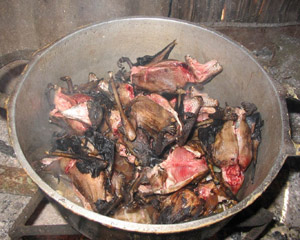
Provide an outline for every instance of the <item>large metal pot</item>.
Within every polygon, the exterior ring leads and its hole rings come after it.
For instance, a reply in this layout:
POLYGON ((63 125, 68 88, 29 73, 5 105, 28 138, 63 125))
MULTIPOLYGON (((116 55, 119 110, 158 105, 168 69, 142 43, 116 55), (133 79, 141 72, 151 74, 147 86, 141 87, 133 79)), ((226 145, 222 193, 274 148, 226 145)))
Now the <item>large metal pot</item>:
POLYGON ((81 29, 56 42, 35 54, 32 60, 23 72, 20 83, 8 104, 8 115, 9 129, 13 145, 17 156, 24 169, 37 185, 44 191, 74 228, 91 238, 112 239, 143 238, 148 237, 159 239, 167 237, 157 234, 171 234, 187 232, 181 235, 176 235, 179 239, 195 237, 199 239, 212 235, 234 215, 253 203, 264 191, 276 176, 283 164, 287 156, 296 154, 290 138, 289 133, 288 116, 283 92, 275 84, 248 51, 224 36, 211 30, 186 22, 162 18, 126 18, 93 25, 81 29), (114 219, 91 212, 73 203, 59 194, 44 181, 37 173, 34 167, 49 147, 51 135, 56 128, 48 123, 49 107, 44 94, 45 88, 49 82, 58 83, 61 76, 68 75, 77 83, 85 82, 90 71, 95 72, 99 76, 107 76, 107 70, 117 71, 116 61, 122 56, 127 56, 132 59, 147 54, 152 55, 174 39, 179 43, 172 52, 171 58, 183 60, 184 55, 190 54, 201 62, 216 58, 224 67, 223 72, 205 86, 205 90, 213 97, 218 98, 223 104, 238 105, 243 101, 247 101, 255 103, 261 113, 265 123, 263 130, 262 142, 259 151, 255 180, 253 184, 246 180, 244 185, 238 196, 241 201, 234 207, 222 213, 202 219, 184 223, 168 225, 137 224, 114 219))

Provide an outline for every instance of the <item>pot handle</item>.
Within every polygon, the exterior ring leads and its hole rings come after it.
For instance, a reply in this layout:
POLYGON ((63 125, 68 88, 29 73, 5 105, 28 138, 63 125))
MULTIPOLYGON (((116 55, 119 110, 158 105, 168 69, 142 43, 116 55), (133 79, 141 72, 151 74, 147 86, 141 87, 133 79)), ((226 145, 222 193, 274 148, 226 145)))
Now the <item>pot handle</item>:
MULTIPOLYGON (((299 123, 298 124, 293 122, 292 118, 292 114, 299 114, 299 120, 300 122, 300 101, 295 93, 286 98, 287 106, 288 108, 290 129, 289 136, 291 141, 294 149, 294 154, 289 155, 292 156, 300 156, 300 140, 294 138, 296 137, 300 139, 300 130, 299 123), (295 130, 295 132, 292 131, 295 130)), ((297 121, 297 120, 298 119, 294 120, 297 121)))
POLYGON ((1 93, 0 91, 0 108, 7 110, 7 107, 10 95, 5 93, 1 93))
POLYGON ((0 108, 7 110, 10 96, 14 89, 18 81, 17 79, 22 73, 30 59, 24 56, 8 63, 1 68, 0 69, 0 78, 1 86, 3 81, 3 86, 6 85, 5 87, 8 88, 7 91, 8 93, 0 92, 0 108))

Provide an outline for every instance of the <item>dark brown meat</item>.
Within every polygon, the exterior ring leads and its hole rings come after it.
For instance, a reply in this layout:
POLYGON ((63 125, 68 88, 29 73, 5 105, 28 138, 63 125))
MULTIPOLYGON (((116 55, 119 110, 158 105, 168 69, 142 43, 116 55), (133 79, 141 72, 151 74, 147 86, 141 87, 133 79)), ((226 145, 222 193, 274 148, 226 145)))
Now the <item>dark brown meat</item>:
POLYGON ((238 119, 235 124, 235 132, 238 144, 239 153, 238 156, 238 163, 240 166, 242 171, 245 171, 249 165, 252 159, 252 145, 251 132, 250 128, 246 122, 245 119, 245 111, 240 109, 237 109, 238 117, 238 119))
POLYGON ((228 121, 224 123, 223 127, 219 133, 217 133, 215 141, 213 145, 213 160, 216 165, 220 167, 233 165, 237 164, 238 152, 239 154, 238 142, 235 134, 234 123, 233 121, 228 121))
POLYGON ((170 112, 166 110, 161 106, 147 97, 145 96, 138 96, 132 101, 130 109, 129 117, 131 120, 136 122, 136 126, 141 128, 145 130, 148 134, 156 139, 158 135, 162 130, 171 125, 175 122, 175 120, 170 112))
POLYGON ((187 221, 195 219, 199 217, 202 213, 204 209, 204 201, 202 201, 197 197, 195 193, 188 189, 183 189, 173 194, 163 201, 162 205, 162 209, 159 216, 158 223, 170 224, 187 221))
POLYGON ((84 197, 92 206, 98 199, 105 200, 106 196, 105 187, 104 189, 105 183, 105 176, 104 172, 101 172, 99 176, 94 178, 89 174, 82 174, 78 169, 76 166, 76 162, 77 160, 62 158, 61 160, 60 158, 60 163, 61 167, 71 179, 73 184, 84 197))

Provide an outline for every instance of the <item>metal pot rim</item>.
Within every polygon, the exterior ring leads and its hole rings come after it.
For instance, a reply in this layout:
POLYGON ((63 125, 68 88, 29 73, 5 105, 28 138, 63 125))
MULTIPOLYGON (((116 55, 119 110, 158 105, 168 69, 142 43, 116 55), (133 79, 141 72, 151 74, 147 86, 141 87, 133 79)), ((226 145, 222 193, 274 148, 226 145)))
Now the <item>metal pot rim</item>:
POLYGON ((83 27, 76 31, 47 46, 43 49, 34 54, 32 61, 28 64, 21 76, 22 79, 11 99, 8 109, 8 119, 10 136, 18 159, 24 169, 37 185, 51 198, 67 209, 90 220, 100 223, 110 228, 111 227, 133 232, 162 234, 184 232, 206 227, 226 219, 242 210, 254 202, 266 189, 276 176, 283 164, 287 156, 293 153, 294 149, 292 149, 289 134, 288 115, 284 96, 284 92, 268 75, 251 54, 249 51, 226 36, 211 29, 190 22, 160 17, 131 17, 129 18, 120 18, 113 20, 98 23, 83 27), (280 113, 283 124, 280 151, 278 156, 268 175, 265 179, 262 184, 257 187, 252 193, 232 208, 221 213, 193 221, 175 224, 143 224, 124 221, 101 215, 97 213, 87 210, 63 197, 42 180, 30 165, 23 153, 20 145, 18 141, 18 135, 16 131, 15 120, 15 106, 19 91, 21 90, 23 82, 25 81, 28 74, 35 65, 37 61, 53 47, 68 38, 82 31, 107 24, 113 24, 122 21, 145 21, 143 20, 154 21, 159 21, 172 22, 178 24, 183 24, 208 31, 229 42, 237 47, 249 56, 249 57, 265 75, 277 94, 280 106, 280 113))

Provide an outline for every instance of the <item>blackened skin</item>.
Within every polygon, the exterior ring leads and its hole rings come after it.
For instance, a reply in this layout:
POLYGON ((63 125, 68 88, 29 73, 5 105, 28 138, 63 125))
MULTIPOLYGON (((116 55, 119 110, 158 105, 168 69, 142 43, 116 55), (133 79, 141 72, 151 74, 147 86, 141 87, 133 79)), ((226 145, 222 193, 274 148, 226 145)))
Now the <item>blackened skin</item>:
POLYGON ((162 224, 169 224, 176 223, 193 220, 198 218, 202 214, 204 210, 204 202, 197 197, 193 191, 187 189, 183 189, 173 194, 163 201, 162 205, 162 210, 158 219, 157 223, 162 224))
POLYGON ((183 127, 182 132, 178 139, 178 145, 180 146, 184 146, 189 137, 196 122, 197 118, 200 109, 200 105, 195 113, 189 113, 190 116, 188 116, 185 122, 183 127))
POLYGON ((78 154, 82 154, 81 139, 77 136, 69 136, 61 137, 56 134, 54 134, 52 138, 53 145, 52 143, 52 145, 53 147, 51 151, 54 152, 55 150, 59 150, 65 152, 71 151, 73 153, 78 154))
POLYGON ((142 57, 137 58, 137 64, 136 62, 135 66, 143 66, 151 63, 152 64, 159 62, 163 60, 167 60, 169 56, 169 55, 175 46, 176 44, 176 40, 173 41, 160 51, 154 55, 152 56, 146 55, 142 57))
POLYGON ((159 156, 163 153, 165 148, 171 144, 176 141, 176 136, 169 138, 165 138, 165 134, 168 133, 172 134, 170 135, 175 135, 176 131, 176 129, 175 125, 171 125, 166 127, 158 134, 156 141, 153 144, 153 149, 156 155, 159 156), (175 133, 174 131, 175 129, 175 133))
POLYGON ((92 130, 93 129, 89 129, 86 133, 86 137, 97 150, 100 156, 102 156, 104 160, 108 162, 108 165, 107 170, 109 174, 109 176, 111 176, 113 164, 114 164, 114 159, 115 145, 113 141, 107 138, 100 133, 92 130))
POLYGON ((256 105, 252 103, 248 102, 242 102, 241 104, 243 108, 246 112, 246 115, 249 116, 253 114, 257 109, 256 105))
POLYGON ((210 126, 203 128, 199 128, 198 131, 198 137, 199 139, 208 150, 210 146, 210 145, 214 143, 215 142, 216 134, 222 129, 224 122, 225 121, 219 120, 214 120, 214 121, 210 126))
POLYGON ((209 117, 215 120, 217 120, 230 121, 228 120, 236 121, 238 117, 236 113, 235 112, 235 108, 233 108, 228 106, 224 107, 226 108, 216 107, 216 112, 214 114, 210 114, 209 117))
POLYGON ((98 212, 99 213, 108 216, 108 215, 112 215, 119 205, 122 200, 123 199, 119 197, 115 197, 109 202, 108 202, 104 200, 99 199, 94 203, 98 212))
POLYGON ((93 127, 96 128, 102 121, 104 112, 102 107, 99 101, 88 101, 87 108, 88 106, 89 118, 91 122, 93 127))
POLYGON ((162 160, 158 158, 156 154, 154 153, 150 147, 150 139, 148 135, 140 128, 137 128, 136 132, 137 136, 135 140, 132 142, 128 141, 124 138, 123 140, 125 144, 132 154, 136 156, 140 166, 144 167, 148 166, 152 167, 157 164, 161 162, 162 160))
POLYGON ((100 173, 103 169, 103 163, 100 161, 95 160, 91 161, 82 160, 78 160, 77 162, 76 160, 76 166, 81 173, 85 174, 90 173, 92 177, 93 178, 94 178, 98 177, 100 173))
POLYGON ((111 203, 112 202, 108 202, 104 200, 99 199, 94 203, 98 212, 99 213, 105 215, 107 214, 105 214, 108 208, 110 207, 111 203))
POLYGON ((147 55, 146 55, 142 57, 138 57, 136 63, 132 63, 132 61, 127 57, 122 57, 118 60, 117 64, 119 68, 123 68, 122 64, 126 62, 131 70, 132 66, 144 66, 148 64, 153 64, 159 62, 163 60, 167 60, 169 56, 169 55, 175 46, 176 44, 176 40, 174 40, 165 47, 160 51, 154 55, 153 56, 147 55))
POLYGON ((101 106, 105 109, 111 109, 114 105, 114 97, 110 94, 109 93, 104 91, 100 89, 99 91, 99 89, 96 91, 92 91, 88 94, 92 97, 93 97, 95 102, 99 102, 101 106))
POLYGON ((264 124, 264 121, 263 121, 259 112, 257 112, 249 116, 246 117, 246 121, 250 128, 251 129, 253 124, 255 125, 254 130, 251 136, 251 139, 258 139, 256 140, 261 141, 261 130, 264 124))
POLYGON ((257 156, 258 148, 260 144, 261 140, 261 130, 264 124, 264 121, 263 121, 259 112, 256 112, 251 115, 246 117, 246 121, 250 128, 252 132, 251 137, 252 141, 253 155, 252 163, 253 161, 252 167, 251 174, 251 178, 252 184, 254 181, 255 173, 257 160, 257 156))

